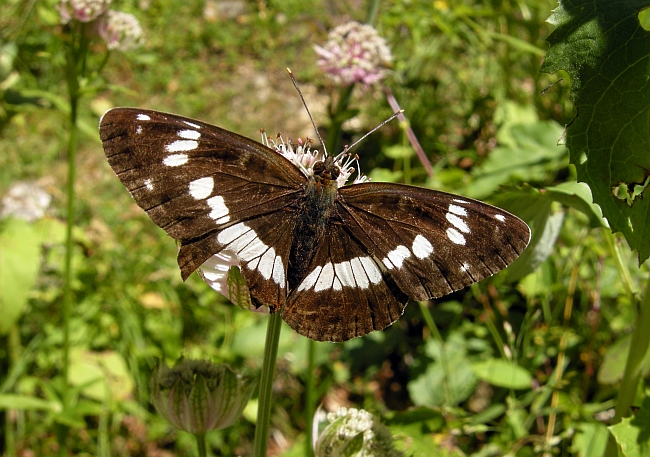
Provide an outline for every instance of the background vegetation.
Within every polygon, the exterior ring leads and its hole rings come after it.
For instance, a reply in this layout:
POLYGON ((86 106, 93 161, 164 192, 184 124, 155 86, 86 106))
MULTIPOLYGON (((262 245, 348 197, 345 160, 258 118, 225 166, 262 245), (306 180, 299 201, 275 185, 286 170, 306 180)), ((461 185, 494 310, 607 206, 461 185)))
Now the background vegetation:
MULTIPOLYGON (((649 272, 621 238, 605 228, 586 185, 576 183, 576 170, 562 144, 563 128, 576 114, 568 93, 576 75, 539 73, 552 25, 545 22, 557 4, 554 0, 430 1, 382 1, 374 24, 393 52, 395 62, 385 83, 399 101, 435 172, 429 177, 409 147, 403 125, 393 121, 357 147, 363 171, 378 180, 409 182, 493 202, 519 215, 532 225, 534 240, 522 262, 486 281, 430 303, 410 303, 404 316, 389 329, 341 344, 317 343, 315 370, 307 371, 307 340, 284 327, 276 376, 269 456, 304 456, 304 385, 309 376, 315 380, 317 395, 326 411, 341 406, 363 408, 382 417, 408 456, 566 455, 597 456, 603 453, 641 296, 649 272)), ((360 1, 199 1, 147 0, 118 2, 121 8, 137 16, 145 32, 145 46, 129 53, 112 53, 101 74, 88 83, 94 90, 80 102, 73 264, 73 307, 70 318, 70 382, 75 388, 75 414, 61 414, 62 297, 66 203, 68 120, 64 43, 55 1, 8 0, 0 5, 0 196, 21 180, 36 181, 53 199, 46 217, 34 223, 0 221, 0 269, 20 264, 16 278, 4 278, 0 311, 0 450, 6 455, 54 455, 59 452, 57 434, 62 426, 69 428, 68 455, 163 456, 194 454, 192 436, 174 430, 155 414, 149 400, 149 377, 156 358, 174 362, 180 355, 226 362, 235 369, 253 371, 260 369, 267 317, 231 306, 194 275, 184 284, 179 278, 175 245, 135 204, 107 165, 96 128, 100 114, 112 106, 139 106, 195 117, 256 139, 260 128, 296 137, 315 136, 284 67, 291 67, 324 136, 338 91, 318 68, 313 45, 324 42, 328 30, 350 18, 365 22, 368 5, 360 1)), ((392 114, 383 90, 357 90, 352 94, 350 118, 344 125, 345 142, 351 142, 392 114)), ((256 404, 255 396, 235 426, 208 434, 209 450, 215 455, 250 455, 256 404)), ((644 396, 642 379, 635 404, 641 407, 644 396)))

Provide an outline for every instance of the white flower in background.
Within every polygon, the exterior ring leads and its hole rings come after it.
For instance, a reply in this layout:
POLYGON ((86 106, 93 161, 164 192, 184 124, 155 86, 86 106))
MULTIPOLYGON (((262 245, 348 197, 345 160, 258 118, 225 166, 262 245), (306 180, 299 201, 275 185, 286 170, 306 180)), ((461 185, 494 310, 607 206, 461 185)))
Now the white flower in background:
POLYGON ((99 34, 105 42, 108 49, 111 50, 126 51, 134 49, 142 45, 143 41, 143 32, 140 24, 136 17, 131 14, 123 12, 111 10, 101 17, 99 22, 98 29, 99 34))
POLYGON ((336 27, 329 33, 327 42, 322 46, 313 46, 319 57, 318 64, 335 83, 345 86, 355 83, 361 83, 368 86, 377 82, 384 78, 386 74, 386 67, 392 63, 392 55, 383 38, 379 36, 376 30, 371 26, 352 21, 336 27))
POLYGON ((112 2, 112 0, 61 0, 58 6, 58 8, 61 18, 61 22, 65 24, 72 20, 76 20, 80 22, 91 22, 108 10, 108 8, 112 2))
POLYGON ((314 445, 314 457, 373 457, 377 456, 388 457, 403 457, 403 453, 395 449, 393 445, 393 439, 388 428, 382 424, 370 413, 361 409, 341 407, 336 412, 327 414, 328 424, 319 436, 314 445))
POLYGON ((11 216, 32 222, 44 217, 46 211, 53 197, 34 182, 21 181, 12 186, 2 200, 2 208, 0 211, 0 218, 5 218, 11 216))

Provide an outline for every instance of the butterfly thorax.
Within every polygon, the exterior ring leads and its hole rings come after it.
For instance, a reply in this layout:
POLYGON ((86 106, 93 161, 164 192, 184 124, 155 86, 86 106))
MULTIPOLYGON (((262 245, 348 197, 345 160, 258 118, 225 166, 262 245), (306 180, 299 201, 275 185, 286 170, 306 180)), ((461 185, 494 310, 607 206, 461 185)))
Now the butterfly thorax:
POLYGON ((305 193, 300 207, 298 220, 293 236, 293 240, 290 255, 288 274, 289 289, 293 290, 306 275, 311 260, 317 248, 317 240, 326 239, 322 236, 326 231, 327 223, 334 208, 334 203, 338 194, 337 179, 340 173, 338 167, 331 158, 327 157, 325 161, 315 163, 313 167, 314 175, 305 188, 305 193))

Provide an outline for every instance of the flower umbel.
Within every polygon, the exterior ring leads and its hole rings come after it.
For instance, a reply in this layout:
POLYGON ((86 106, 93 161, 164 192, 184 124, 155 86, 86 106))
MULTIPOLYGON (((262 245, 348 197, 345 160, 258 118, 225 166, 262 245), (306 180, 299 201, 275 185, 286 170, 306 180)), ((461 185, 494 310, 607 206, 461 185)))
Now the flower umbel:
POLYGON ((99 34, 105 42, 108 49, 111 50, 126 51, 134 49, 142 45, 143 39, 143 32, 140 24, 136 17, 131 14, 123 12, 110 10, 99 20, 98 31, 99 34))
MULTIPOLYGON (((310 145, 312 140, 308 139, 304 143, 299 137, 295 146, 291 140, 286 141, 278 134, 277 141, 272 138, 268 138, 264 132, 262 132, 262 139, 264 144, 273 149, 295 165, 310 179, 314 179, 314 165, 318 162, 324 161, 327 157, 327 153, 319 150, 312 150, 310 145)), ((351 166, 357 159, 345 151, 334 158, 334 162, 340 173, 337 179, 337 187, 341 187, 347 184, 347 182, 356 169, 351 166)), ((366 176, 359 173, 352 183, 355 184, 365 182, 369 179, 366 176)))
POLYGON ((58 7, 61 18, 61 23, 66 24, 72 20, 76 20, 80 22, 91 22, 108 10, 108 8, 112 2, 112 0, 61 0, 58 7))
POLYGON ((313 46, 320 58, 318 64, 336 84, 347 86, 354 83, 361 83, 368 86, 377 82, 384 78, 386 74, 385 67, 389 66, 392 61, 392 55, 384 40, 372 26, 352 21, 337 27, 330 31, 327 42, 322 46, 313 46))
POLYGON ((195 434, 203 434, 208 431, 229 427, 239 418, 251 395, 256 384, 255 380, 237 375, 224 365, 219 365, 203 360, 191 360, 181 359, 171 370, 163 363, 158 363, 154 368, 151 379, 152 401, 157 411, 174 427, 195 434))
POLYGON ((336 412, 327 414, 328 424, 318 438, 314 446, 314 457, 371 457, 375 456, 392 457, 400 457, 404 454, 394 448, 392 436, 389 429, 380 422, 370 413, 361 409, 341 407, 336 412))

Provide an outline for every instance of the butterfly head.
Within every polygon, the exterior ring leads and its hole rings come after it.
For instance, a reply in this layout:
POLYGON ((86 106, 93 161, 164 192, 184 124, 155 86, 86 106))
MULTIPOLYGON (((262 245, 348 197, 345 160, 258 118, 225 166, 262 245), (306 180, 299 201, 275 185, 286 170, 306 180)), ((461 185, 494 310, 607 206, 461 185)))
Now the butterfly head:
MULTIPOLYGON (((358 161, 358 157, 350 155, 346 150, 336 156, 330 156, 326 152, 311 148, 312 140, 303 141, 299 138, 296 145, 291 140, 285 141, 279 134, 276 139, 269 138, 262 132, 263 143, 296 165, 310 180, 331 180, 336 181, 337 187, 341 187, 347 184, 350 178, 357 170, 351 164, 358 161)), ((355 184, 369 181, 366 176, 358 173, 356 178, 351 182, 355 184)))

